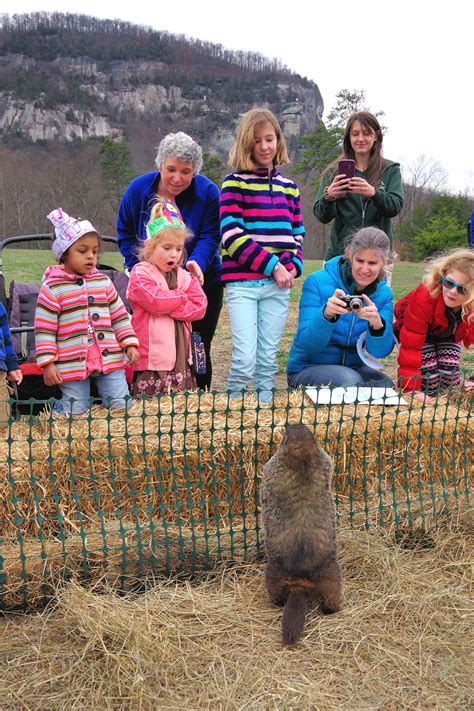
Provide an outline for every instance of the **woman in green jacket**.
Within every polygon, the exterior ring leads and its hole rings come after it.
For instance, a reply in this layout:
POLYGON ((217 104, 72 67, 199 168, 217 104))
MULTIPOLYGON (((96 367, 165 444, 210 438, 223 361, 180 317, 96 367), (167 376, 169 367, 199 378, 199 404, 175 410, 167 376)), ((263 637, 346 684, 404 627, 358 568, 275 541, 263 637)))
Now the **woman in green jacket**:
POLYGON ((354 159, 355 163, 355 177, 347 178, 345 174, 338 174, 338 160, 332 162, 324 172, 313 210, 317 219, 325 224, 333 221, 330 232, 330 240, 325 257, 326 261, 344 252, 346 238, 362 227, 375 226, 384 231, 392 242, 392 220, 403 208, 403 186, 399 164, 382 158, 383 135, 379 122, 373 114, 364 111, 352 114, 347 123, 343 137, 343 152, 339 159, 354 159))

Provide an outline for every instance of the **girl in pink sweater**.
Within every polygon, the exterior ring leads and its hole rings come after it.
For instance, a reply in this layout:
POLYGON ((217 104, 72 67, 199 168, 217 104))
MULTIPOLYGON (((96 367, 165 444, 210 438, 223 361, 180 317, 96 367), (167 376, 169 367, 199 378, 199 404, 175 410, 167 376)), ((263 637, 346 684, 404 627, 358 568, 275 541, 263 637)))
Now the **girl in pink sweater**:
POLYGON ((127 295, 133 307, 132 325, 139 340, 140 359, 134 366, 135 372, 132 393, 135 397, 151 396, 157 393, 165 393, 197 389, 196 380, 191 364, 190 336, 193 322, 203 318, 208 302, 202 288, 202 277, 193 276, 180 266, 185 257, 184 242, 189 234, 178 209, 173 203, 159 201, 153 206, 146 230, 147 237, 139 254, 141 261, 131 271, 127 295))

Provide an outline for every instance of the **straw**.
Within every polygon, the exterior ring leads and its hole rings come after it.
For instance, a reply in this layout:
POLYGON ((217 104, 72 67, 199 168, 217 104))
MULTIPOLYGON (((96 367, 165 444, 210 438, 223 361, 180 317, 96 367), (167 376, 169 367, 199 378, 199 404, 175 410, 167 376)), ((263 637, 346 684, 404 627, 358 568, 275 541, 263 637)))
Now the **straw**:
POLYGON ((39 615, 18 615, 5 618, 0 635, 0 692, 4 708, 45 709, 75 708, 134 709, 388 709, 467 709, 472 702, 472 586, 471 567, 474 550, 474 516, 467 512, 421 534, 418 542, 410 547, 396 543, 391 533, 352 531, 344 527, 338 530, 339 558, 343 573, 343 609, 335 615, 324 617, 317 609, 308 615, 302 639, 293 650, 281 646, 281 610, 270 605, 265 595, 262 564, 227 567, 197 581, 161 580, 145 594, 119 597, 100 589, 87 589, 72 581, 57 590, 58 606, 39 615))

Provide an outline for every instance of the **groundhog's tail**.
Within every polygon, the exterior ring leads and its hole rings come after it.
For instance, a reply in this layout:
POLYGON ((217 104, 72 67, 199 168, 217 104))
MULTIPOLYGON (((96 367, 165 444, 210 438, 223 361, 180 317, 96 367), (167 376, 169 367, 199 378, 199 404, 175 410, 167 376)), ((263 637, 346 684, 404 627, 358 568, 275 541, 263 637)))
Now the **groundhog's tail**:
POLYGON ((304 589, 296 587, 291 590, 284 608, 282 621, 283 645, 292 645, 297 642, 304 628, 306 613, 306 602, 304 589))

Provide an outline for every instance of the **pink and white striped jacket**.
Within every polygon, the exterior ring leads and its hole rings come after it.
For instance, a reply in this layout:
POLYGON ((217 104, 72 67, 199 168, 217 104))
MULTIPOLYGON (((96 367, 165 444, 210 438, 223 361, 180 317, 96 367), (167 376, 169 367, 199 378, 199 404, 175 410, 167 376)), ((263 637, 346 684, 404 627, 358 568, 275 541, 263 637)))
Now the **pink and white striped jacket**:
POLYGON ((125 367, 127 359, 123 351, 130 346, 138 347, 138 340, 134 332, 126 309, 109 277, 94 269, 90 274, 80 275, 67 273, 62 265, 47 268, 39 294, 35 317, 35 335, 37 364, 42 368, 53 361, 65 381, 83 380, 87 377, 86 362, 88 343, 88 327, 89 321, 93 326, 96 340, 101 353, 104 374, 125 367))

